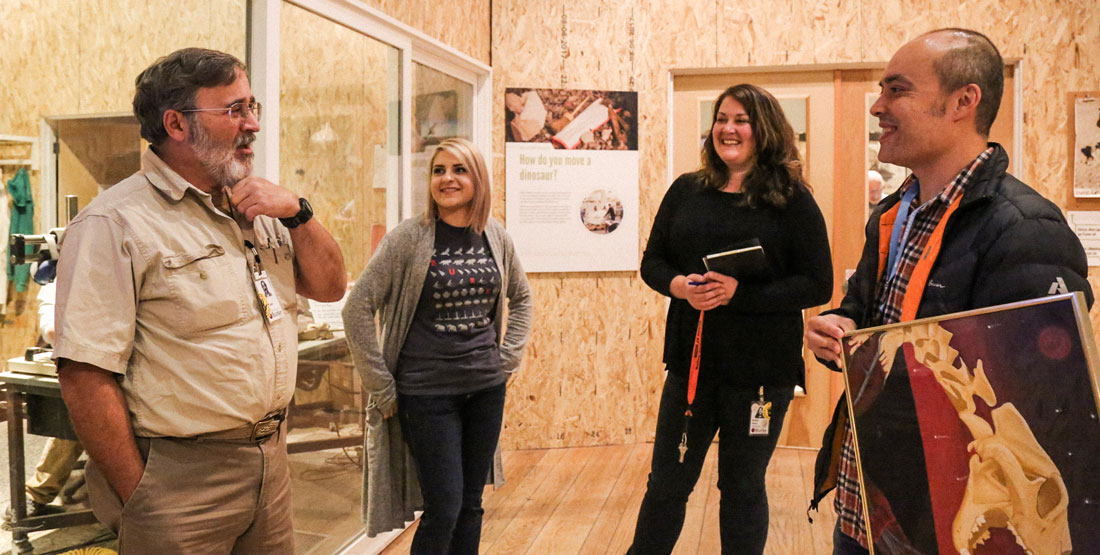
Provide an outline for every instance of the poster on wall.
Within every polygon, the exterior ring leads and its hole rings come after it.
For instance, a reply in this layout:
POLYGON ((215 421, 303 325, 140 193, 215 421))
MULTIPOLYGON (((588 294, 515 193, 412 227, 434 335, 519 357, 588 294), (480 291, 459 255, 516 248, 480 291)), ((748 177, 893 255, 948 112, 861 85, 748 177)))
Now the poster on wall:
POLYGON ((1067 211, 1067 222, 1077 236, 1085 250, 1088 266, 1100 266, 1100 211, 1067 211))
POLYGON ((638 269, 638 119, 637 92, 593 90, 508 88, 505 95, 506 173, 506 205, 507 227, 527 272, 633 271, 638 269))
POLYGON ((1033 554, 1100 553, 1100 529, 1095 526, 1100 500, 1100 482, 1095 477, 1095 461, 1100 460, 1100 422, 1097 418, 1096 349, 1083 293, 1073 293, 851 332, 844 340, 844 367, 849 409, 854 432, 862 496, 875 555, 1029 553, 1033 554))
POLYGON ((1073 145, 1074 197, 1100 197, 1100 96, 1093 95, 1074 98, 1074 136, 1073 145))

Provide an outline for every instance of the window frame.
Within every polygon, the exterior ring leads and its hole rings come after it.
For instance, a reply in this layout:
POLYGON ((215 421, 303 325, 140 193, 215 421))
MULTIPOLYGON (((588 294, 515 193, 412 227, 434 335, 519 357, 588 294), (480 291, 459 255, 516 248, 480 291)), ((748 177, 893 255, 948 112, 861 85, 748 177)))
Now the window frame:
MULTIPOLYGON (((491 153, 491 94, 492 72, 489 66, 458 50, 356 0, 249 0, 247 55, 254 95, 265 103, 261 125, 268 129, 279 129, 280 52, 280 16, 284 1, 398 49, 401 71, 398 85, 400 102, 399 127, 399 153, 401 158, 398 182, 386 185, 387 208, 386 227, 390 230, 403 219, 411 217, 412 197, 412 82, 413 63, 419 63, 468 83, 473 87, 473 104, 470 108, 472 141, 486 154, 491 153)), ((254 173, 259 176, 277 180, 279 173, 279 133, 259 133, 253 147, 255 151, 254 173)))

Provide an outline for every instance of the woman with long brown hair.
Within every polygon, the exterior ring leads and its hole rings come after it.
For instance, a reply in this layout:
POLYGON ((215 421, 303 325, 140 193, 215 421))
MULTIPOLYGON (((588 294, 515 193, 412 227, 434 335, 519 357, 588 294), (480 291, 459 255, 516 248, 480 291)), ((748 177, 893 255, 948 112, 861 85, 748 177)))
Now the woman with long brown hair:
POLYGON ((715 102, 711 131, 704 144, 701 169, 681 176, 669 187, 656 216, 641 266, 641 276, 652 289, 671 298, 666 323, 664 359, 668 372, 661 398, 650 474, 630 554, 670 554, 683 526, 686 502, 698 479, 709 446, 720 429, 718 486, 721 491, 720 520, 723 553, 762 553, 767 538, 768 508, 764 477, 795 388, 805 383, 802 353, 802 309, 828 302, 832 287, 832 270, 825 223, 804 178, 794 133, 775 97, 759 87, 742 83, 724 91, 715 102), (705 269, 703 256, 757 244, 762 247, 767 269, 737 278, 705 269))

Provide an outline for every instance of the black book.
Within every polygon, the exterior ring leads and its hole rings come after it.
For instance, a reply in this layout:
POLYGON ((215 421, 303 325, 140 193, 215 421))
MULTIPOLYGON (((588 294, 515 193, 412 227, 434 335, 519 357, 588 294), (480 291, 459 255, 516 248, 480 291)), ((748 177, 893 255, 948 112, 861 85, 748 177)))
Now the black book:
POLYGON ((747 246, 710 254, 702 258, 703 262, 708 271, 712 271, 741 280, 754 279, 764 279, 768 273, 768 264, 762 246, 755 244, 747 246))

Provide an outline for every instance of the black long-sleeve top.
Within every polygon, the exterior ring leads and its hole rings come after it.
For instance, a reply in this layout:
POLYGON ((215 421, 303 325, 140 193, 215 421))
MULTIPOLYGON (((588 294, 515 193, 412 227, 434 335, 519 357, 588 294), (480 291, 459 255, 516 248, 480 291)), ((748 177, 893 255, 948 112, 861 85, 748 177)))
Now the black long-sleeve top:
MULTIPOLYGON (((741 193, 729 193, 704 188, 697 172, 682 175, 671 185, 658 210, 641 265, 641 277, 652 289, 671 298, 670 283, 675 276, 706 272, 701 257, 759 239, 770 267, 770 277, 741 282, 729 304, 706 312, 700 369, 700 381, 728 383, 743 387, 804 385, 804 363, 802 357, 802 309, 827 303, 832 291, 832 267, 825 222, 810 192, 801 186, 784 209, 749 207, 741 193)), ((699 313, 685 300, 672 297, 667 316, 663 359, 670 372, 687 376, 699 313)))

